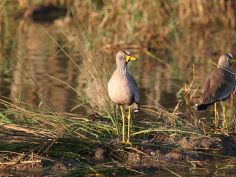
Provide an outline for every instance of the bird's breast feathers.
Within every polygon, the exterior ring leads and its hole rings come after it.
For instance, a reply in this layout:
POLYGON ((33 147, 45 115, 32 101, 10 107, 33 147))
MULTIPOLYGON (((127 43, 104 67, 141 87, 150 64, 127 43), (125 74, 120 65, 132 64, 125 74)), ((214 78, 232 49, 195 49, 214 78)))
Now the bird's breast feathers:
POLYGON ((128 105, 132 104, 133 100, 134 100, 134 96, 128 82, 125 78, 117 77, 112 77, 108 84, 108 92, 109 96, 113 102, 118 103, 116 104, 121 104, 128 105))

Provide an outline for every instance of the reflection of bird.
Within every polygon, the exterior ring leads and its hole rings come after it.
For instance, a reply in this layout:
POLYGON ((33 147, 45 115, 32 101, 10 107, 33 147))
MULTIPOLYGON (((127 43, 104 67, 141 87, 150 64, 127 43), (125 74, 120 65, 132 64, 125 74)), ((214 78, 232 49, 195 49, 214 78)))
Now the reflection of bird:
POLYGON ((119 51, 116 56, 116 63, 117 67, 112 76, 108 84, 108 93, 111 100, 120 106, 122 117, 122 141, 124 144, 125 140, 125 123, 124 106, 128 106, 128 118, 127 116, 128 122, 127 143, 130 143, 129 139, 130 133, 130 127, 131 109, 131 105, 135 102, 138 106, 135 111, 138 111, 139 105, 140 96, 139 95, 139 89, 137 83, 133 77, 129 74, 127 65, 129 61, 132 61, 138 59, 132 56, 131 56, 129 52, 127 51, 119 51))
MULTIPOLYGON (((236 63, 236 59, 231 55, 233 54, 223 54, 219 59, 216 69, 208 75, 204 83, 201 97, 200 98, 199 103, 196 107, 199 111, 207 109, 208 106, 213 104, 217 101, 222 101, 226 99, 233 93, 235 86, 235 75, 232 73, 231 68, 232 63, 236 63)), ((216 118, 216 103, 215 105, 215 120, 216 118)), ((223 107, 223 114, 225 115, 224 111, 226 110, 223 107)))

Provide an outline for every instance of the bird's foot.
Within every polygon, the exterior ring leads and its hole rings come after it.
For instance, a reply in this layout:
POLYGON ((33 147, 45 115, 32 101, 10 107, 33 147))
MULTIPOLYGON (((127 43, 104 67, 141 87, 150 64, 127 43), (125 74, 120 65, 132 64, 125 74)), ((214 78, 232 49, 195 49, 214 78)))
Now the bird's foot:
POLYGON ((214 134, 222 134, 226 136, 229 136, 229 132, 228 129, 225 129, 221 127, 220 127, 216 129, 215 130, 214 134))
POLYGON ((218 133, 222 131, 222 129, 215 127, 214 130, 214 134, 220 134, 218 133))
POLYGON ((122 141, 121 143, 124 145, 132 145, 132 143, 131 142, 127 140, 128 141, 122 141))
POLYGON ((127 145, 132 145, 132 144, 128 139, 126 142, 127 145))
POLYGON ((224 135, 229 137, 230 136, 228 131, 223 132, 224 135))
POLYGON ((229 133, 228 129, 226 130, 227 129, 222 129, 222 134, 224 134, 226 136, 230 136, 229 133))

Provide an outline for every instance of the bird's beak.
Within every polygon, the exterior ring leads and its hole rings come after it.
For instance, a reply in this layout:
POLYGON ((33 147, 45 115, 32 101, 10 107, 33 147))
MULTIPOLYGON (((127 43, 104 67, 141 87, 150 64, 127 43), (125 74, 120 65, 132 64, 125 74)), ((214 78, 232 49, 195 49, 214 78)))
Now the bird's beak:
POLYGON ((231 60, 234 65, 236 62, 236 58, 234 58, 232 59, 231 60))
POLYGON ((127 54, 125 58, 126 62, 133 61, 137 60, 137 58, 133 56, 128 55, 127 54))

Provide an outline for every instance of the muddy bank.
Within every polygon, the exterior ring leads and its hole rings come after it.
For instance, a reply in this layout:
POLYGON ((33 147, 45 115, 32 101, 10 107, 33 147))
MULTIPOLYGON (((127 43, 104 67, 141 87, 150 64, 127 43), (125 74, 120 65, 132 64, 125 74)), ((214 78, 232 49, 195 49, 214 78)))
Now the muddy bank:
MULTIPOLYGON (((161 168, 169 167, 180 163, 190 167, 201 168, 208 166, 210 162, 218 162, 230 160, 234 163, 236 163, 236 134, 231 134, 228 136, 219 134, 208 137, 194 137, 194 136, 174 138, 168 135, 160 135, 155 138, 148 140, 134 140, 132 145, 128 145, 120 144, 119 139, 96 141, 87 141, 74 138, 65 137, 56 139, 41 138, 35 139, 31 136, 32 140, 30 140, 24 136, 17 137, 18 141, 9 141, 10 137, 7 133, 8 138, 4 137, 4 133, 2 132, 1 137, 2 137, 0 149, 2 155, 0 161, 1 173, 10 174, 27 171, 31 171, 37 173, 52 174, 72 172, 77 170, 78 168, 81 173, 81 168, 84 173, 87 173, 85 169, 99 166, 99 170, 110 168, 120 171, 130 171, 127 167, 131 168, 132 170, 136 169, 144 173, 151 170, 153 172, 157 171, 161 168)), ((16 137, 17 132, 15 132, 16 137)))
POLYGON ((175 140, 168 138, 162 141, 154 140, 140 144, 133 143, 132 147, 128 145, 122 147, 114 145, 107 147, 102 146, 97 148, 94 152, 93 151, 94 155, 93 159, 95 163, 105 161, 110 158, 122 162, 124 162, 132 166, 158 166, 160 162, 168 162, 179 161, 183 162, 196 161, 206 161, 216 159, 216 160, 229 158, 236 157, 236 135, 235 133, 228 136, 219 134, 211 137, 203 137, 199 138, 195 137, 186 137, 175 140))

